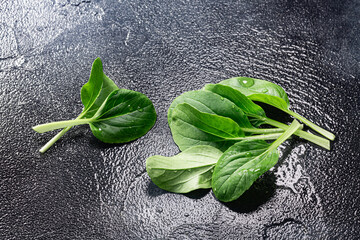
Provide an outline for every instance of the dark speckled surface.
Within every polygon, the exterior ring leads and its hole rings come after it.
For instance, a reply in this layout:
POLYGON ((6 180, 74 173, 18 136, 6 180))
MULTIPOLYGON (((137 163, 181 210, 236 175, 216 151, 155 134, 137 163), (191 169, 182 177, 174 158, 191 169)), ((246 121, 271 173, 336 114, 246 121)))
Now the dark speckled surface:
POLYGON ((207 1, 54 0, 40 1, 0 1, 0 239, 357 239, 360 234, 360 186, 359 129, 360 61, 359 1, 287 1, 283 0, 207 1), (265 175, 237 201, 226 204, 217 201, 211 191, 198 191, 184 195, 168 193, 156 187, 145 172, 145 158, 157 154, 171 156, 178 152, 167 125, 166 112, 172 100, 183 92, 200 88, 207 83, 214 83, 233 76, 248 76, 270 80, 282 86, 289 95, 292 109, 336 134, 331 151, 327 151, 295 138, 280 146, 281 158, 276 167, 265 175), (96 57, 102 57, 105 71, 119 86, 144 93, 152 100, 158 114, 158 120, 154 128, 145 136, 131 143, 120 145, 110 145, 99 142, 86 126, 75 127, 43 155, 37 151, 54 133, 38 134, 31 130, 31 126, 50 121, 71 119, 81 113, 80 88, 88 80, 91 64, 96 57))

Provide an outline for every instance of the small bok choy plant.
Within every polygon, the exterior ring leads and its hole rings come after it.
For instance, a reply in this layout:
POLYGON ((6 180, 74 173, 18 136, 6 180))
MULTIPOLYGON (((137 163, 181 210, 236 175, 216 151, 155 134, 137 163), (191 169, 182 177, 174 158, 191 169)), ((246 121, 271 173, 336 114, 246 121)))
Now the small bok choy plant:
POLYGON ((284 90, 278 85, 263 80, 239 77, 225 80, 217 84, 206 84, 203 89, 184 93, 173 101, 168 111, 168 121, 174 141, 182 152, 172 157, 154 156, 148 158, 146 162, 146 168, 149 176, 156 185, 165 190, 177 193, 184 193, 203 188, 212 188, 215 195, 219 200, 226 202, 235 200, 239 197, 263 174, 270 169, 277 163, 279 156, 277 147, 293 135, 303 138, 325 149, 330 149, 330 142, 335 136, 331 133, 290 110, 288 97, 284 90), (296 119, 290 126, 267 117, 264 110, 253 101, 262 102, 276 107, 290 114, 324 136, 324 138, 302 130, 303 126, 296 119), (264 128, 263 125, 272 127, 264 128))
POLYGON ((39 150, 42 154, 47 150, 62 136, 75 125, 88 124, 94 136, 105 143, 122 143, 134 140, 146 134, 152 128, 155 123, 157 115, 152 102, 143 94, 135 91, 124 89, 119 89, 113 81, 103 73, 103 66, 99 57, 93 63, 89 80, 81 89, 81 100, 84 106, 82 113, 75 119, 71 120, 54 122, 38 125, 33 127, 34 130, 41 133, 64 128, 39 150))

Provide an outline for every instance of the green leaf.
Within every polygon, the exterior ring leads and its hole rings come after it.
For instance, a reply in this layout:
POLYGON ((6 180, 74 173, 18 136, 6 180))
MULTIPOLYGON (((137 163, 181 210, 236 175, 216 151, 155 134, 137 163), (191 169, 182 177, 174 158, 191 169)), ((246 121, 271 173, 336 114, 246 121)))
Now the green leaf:
POLYGON ((198 110, 186 103, 176 105, 178 106, 172 111, 170 123, 170 128, 175 142, 182 151, 194 145, 210 145, 219 149, 225 149, 234 143, 229 142, 224 142, 224 138, 240 137, 245 135, 237 123, 231 119, 213 114, 206 113, 198 111, 198 110))
MULTIPOLYGON (((250 121, 254 126, 258 126, 265 123, 276 127, 284 130, 288 130, 288 125, 278 122, 272 119, 266 117, 265 113, 262 108, 254 103, 247 97, 238 90, 229 86, 220 84, 209 84, 204 87, 205 90, 213 92, 227 99, 240 108, 248 117, 250 121)), ((329 150, 330 148, 330 144, 329 140, 320 137, 307 132, 305 132, 299 129, 294 134, 316 144, 329 150)))
POLYGON ((215 167, 212 179, 212 186, 215 196, 220 200, 226 202, 233 201, 239 197, 263 174, 271 168, 277 163, 279 155, 277 149, 278 146, 292 135, 301 125, 295 120, 288 129, 279 138, 270 145, 264 141, 258 140, 246 140, 235 144, 226 151, 224 153, 220 158, 215 167))
POLYGON ((41 133, 61 128, 84 124, 89 124, 94 136, 100 140, 107 143, 122 143, 134 140, 146 134, 153 126, 156 120, 156 113, 152 102, 143 94, 138 92, 125 89, 117 89, 112 92, 97 111, 92 118, 71 120, 55 122, 36 126, 32 129, 41 133))
POLYGON ((170 106, 168 113, 168 121, 170 125, 172 118, 172 113, 175 108, 178 104, 186 103, 197 109, 198 111, 211 114, 215 114, 221 116, 229 118, 247 128, 251 128, 253 127, 246 116, 241 109, 232 102, 225 98, 215 93, 207 91, 200 90, 196 91, 192 91, 186 92, 181 95, 174 100, 170 106))
POLYGON ((265 123, 265 122, 261 120, 262 118, 260 117, 266 117, 264 110, 259 106, 252 101, 238 90, 229 86, 225 85, 217 84, 207 84, 203 89, 207 91, 210 91, 221 96, 221 97, 225 98, 238 107, 247 115, 250 121, 253 125, 257 127, 265 123))
POLYGON ((146 134, 153 126, 156 120, 156 114, 155 109, 151 101, 143 94, 138 92, 125 89, 119 89, 114 91, 109 95, 104 104, 94 116, 94 117, 89 120, 91 129, 95 137, 104 142, 109 143, 122 143, 134 140, 146 134))
POLYGON ((87 83, 82 86, 81 91, 81 100, 84 106, 84 111, 91 107, 92 105, 95 101, 101 90, 103 74, 103 70, 102 63, 100 59, 101 58, 97 58, 93 63, 90 75, 90 77, 87 83))
POLYGON ((150 100, 143 94, 134 91, 123 89, 119 89, 113 81, 104 74, 101 60, 98 57, 93 64, 89 80, 81 89, 81 100, 84 105, 83 111, 76 119, 49 123, 36 126, 32 128, 39 133, 50 131, 56 129, 65 128, 55 136, 45 145, 39 151, 44 152, 49 148, 73 126, 83 124, 89 124, 94 135, 103 142, 110 143, 121 143, 130 141, 142 136, 153 127, 156 120, 156 112, 150 100))
POLYGON ((187 103, 177 105, 172 115, 172 124, 175 125, 179 121, 185 122, 192 125, 201 130, 207 133, 223 138, 229 138, 240 137, 245 136, 244 132, 243 132, 238 124, 234 121, 232 119, 213 114, 205 113, 199 111, 187 103))
POLYGON ((279 86, 275 84, 268 81, 253 78, 241 77, 236 77, 221 81, 220 84, 229 86, 236 89, 249 98, 254 101, 262 102, 273 106, 287 113, 301 121, 306 124, 314 130, 321 134, 325 137, 334 141, 335 135, 328 131, 320 127, 308 120, 302 116, 294 112, 289 109, 289 102, 288 97, 285 91, 279 86))
POLYGON ((247 117, 240 108, 235 105, 234 103, 219 95, 208 91, 199 90, 197 91, 190 91, 182 94, 173 101, 168 111, 168 122, 171 129, 174 140, 182 151, 189 147, 196 145, 210 145, 222 150, 226 149, 234 143, 230 141, 223 141, 223 139, 205 132, 196 127, 192 124, 185 122, 178 121, 176 124, 172 124, 173 112, 177 105, 186 103, 201 112, 220 116, 228 118, 240 124, 245 128, 253 128, 253 127, 247 117))
POLYGON ((80 114, 79 118, 91 118, 102 104, 111 92, 117 89, 119 89, 113 81, 103 73, 103 67, 100 58, 97 58, 93 63, 89 80, 81 89, 81 100, 84 106, 83 112, 80 114))
POLYGON ((83 110, 82 115, 81 113, 81 118, 91 118, 98 110, 109 95, 112 92, 117 89, 119 89, 113 81, 108 77, 104 74, 103 73, 102 79, 103 79, 101 88, 100 92, 95 100, 89 108, 83 110))
MULTIPOLYGON (((237 123, 229 118, 213 114, 201 112, 187 103, 183 103, 181 104, 177 104, 171 115, 170 128, 175 142, 182 151, 194 145, 209 145, 217 148, 221 150, 225 150, 237 141, 248 139, 276 139, 280 134, 275 132, 275 134, 270 134, 251 136, 245 136, 244 130, 256 133, 269 133, 268 129, 242 128, 242 123, 237 123)), ((273 129, 271 129, 270 133, 274 133, 273 129)))
POLYGON ((149 157, 146 161, 146 170, 152 181, 159 187, 170 192, 181 193, 186 193, 198 189, 211 188, 211 184, 212 172, 215 165, 222 153, 220 150, 210 146, 194 146, 172 157, 156 156, 149 157))
POLYGON ((266 103, 278 108, 283 109, 288 109, 289 103, 288 97, 284 89, 277 85, 268 81, 253 78, 243 77, 235 77, 233 78, 227 79, 220 82, 219 84, 226 85, 238 90, 243 94, 252 100, 266 103))

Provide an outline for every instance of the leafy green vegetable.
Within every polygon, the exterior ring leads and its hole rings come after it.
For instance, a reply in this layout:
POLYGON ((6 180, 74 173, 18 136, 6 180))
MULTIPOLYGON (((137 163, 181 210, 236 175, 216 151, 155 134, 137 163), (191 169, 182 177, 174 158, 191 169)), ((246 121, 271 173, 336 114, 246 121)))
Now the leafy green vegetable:
POLYGON ((241 77, 236 77, 221 81, 220 84, 229 86, 238 90, 250 99, 254 101, 262 102, 273 106, 285 112, 298 119, 310 127, 330 140, 334 140, 335 135, 328 131, 320 127, 308 120, 302 116, 294 112, 289 109, 289 101, 286 92, 279 86, 270 82, 258 79, 253 78, 241 77))
POLYGON ((221 81, 219 84, 230 86, 237 89, 249 98, 265 95, 267 95, 269 102, 272 100, 271 105, 281 108, 289 108, 289 102, 288 97, 285 91, 279 86, 275 84, 268 81, 253 78, 243 77, 236 77, 221 81))
MULTIPOLYGON (((327 149, 331 148, 329 140, 301 130, 303 126, 295 120, 290 126, 267 117, 264 110, 252 101, 260 101, 270 104, 299 118, 296 114, 289 110, 289 101, 286 93, 280 86, 263 80, 239 77, 222 81, 220 84, 208 84, 202 90, 186 92, 175 99, 168 110, 168 122, 175 142, 183 152, 172 158, 156 156, 147 159, 147 170, 154 183, 164 189, 174 192, 186 192, 201 188, 210 187, 209 181, 212 177, 211 185, 215 195, 218 199, 225 202, 234 200, 243 194, 260 176, 271 168, 277 163, 279 156, 277 147, 294 134, 299 136, 327 149), (195 160, 201 161, 204 155, 208 157, 213 156, 212 164, 218 159, 211 177, 210 171, 213 165, 208 164, 206 169, 203 165, 194 165, 195 160), (258 128, 264 124, 273 126, 276 128, 258 128), (264 141, 277 139, 271 144, 264 141), (219 151, 218 154, 210 155, 212 151, 219 151), (200 172, 207 175, 199 177, 200 172), (190 156, 191 162, 184 156, 190 156), (220 151, 225 151, 221 156, 220 151)), ((322 129, 326 137, 326 131, 322 129)))
MULTIPOLYGON (((222 141, 222 138, 205 132, 190 123, 188 123, 180 119, 178 120, 171 120, 174 121, 170 123, 170 126, 173 138, 175 142, 178 146, 181 151, 183 151, 193 146, 200 145, 209 145, 217 148, 223 150, 225 150, 235 142, 226 141, 222 141)), ((176 116, 177 117, 183 115, 181 111, 179 111, 176 116)))
POLYGON ((302 126, 295 119, 290 126, 267 117, 263 109, 252 101, 261 101, 272 105, 284 111, 289 111, 289 101, 286 93, 280 86, 266 81, 249 78, 234 78, 223 81, 219 84, 208 84, 202 90, 186 92, 175 99, 168 110, 168 122, 175 142, 183 152, 174 157, 176 161, 166 157, 156 156, 147 159, 147 170, 154 183, 164 189, 175 192, 186 192, 201 188, 209 187, 210 175, 209 171, 213 167, 203 168, 193 164, 193 159, 197 159, 198 155, 204 154, 209 157, 210 151, 225 151, 221 156, 214 154, 213 163, 218 158, 212 177, 211 184, 216 197, 222 201, 232 201, 242 195, 253 183, 259 177, 277 163, 279 155, 277 149, 279 145, 294 134, 299 136, 327 149, 331 148, 329 140, 301 130, 302 126), (264 124, 273 126, 276 128, 257 128, 264 124), (206 177, 199 178, 199 172, 206 172, 206 177), (271 144, 264 141, 277 139, 271 144), (191 157, 191 163, 186 157, 188 153, 191 157), (191 187, 183 187, 191 181, 191 187), (157 164, 157 168, 152 168, 157 164), (193 178, 196 183, 192 182, 193 178), (177 166, 181 163, 181 167, 177 166))
MULTIPOLYGON (((245 132, 268 133, 268 129, 263 129, 246 128, 249 123, 247 120, 242 122, 236 122, 230 118, 208 113, 201 112, 187 103, 180 104, 177 104, 171 115, 170 123, 170 127, 172 131, 174 140, 181 150, 184 150, 195 145, 210 145, 218 148, 222 150, 230 146, 236 141, 242 140, 250 138, 254 139, 256 136, 249 137, 245 136, 245 132)), ((268 135, 260 135, 257 139, 276 139, 281 134, 270 134, 268 135)), ((271 129, 271 133, 277 132, 271 129)))
POLYGON ((266 117, 265 111, 258 105, 253 102, 247 97, 239 91, 231 87, 226 85, 216 84, 206 84, 203 89, 206 91, 209 91, 219 95, 219 96, 228 100, 234 105, 241 109, 248 117, 250 121, 253 125, 257 127, 267 122, 263 121, 263 117, 266 117))
POLYGON ((54 122, 35 126, 33 129, 41 133, 61 128, 65 128, 44 146, 39 152, 44 152, 52 145, 74 125, 89 124, 94 136, 100 140, 107 143, 122 143, 134 140, 146 134, 152 127, 156 120, 156 113, 153 104, 144 94, 126 89, 119 89, 112 80, 103 73, 101 60, 98 58, 94 61, 89 80, 81 89, 81 99, 84 105, 83 111, 77 118, 73 120, 54 122))
POLYGON ((201 130, 205 132, 221 138, 232 138, 241 137, 245 136, 244 132, 236 122, 229 118, 213 114, 203 113, 194 108, 190 105, 186 103, 177 105, 177 106, 173 112, 172 117, 172 124, 176 125, 178 121, 184 122, 192 125, 201 130))
POLYGON ((168 111, 168 120, 174 140, 182 151, 189 147, 196 145, 210 145, 220 149, 225 150, 235 142, 225 142, 220 138, 202 131, 191 124, 181 121, 177 121, 175 125, 172 122, 174 109, 178 104, 187 103, 198 110, 205 113, 214 114, 229 118, 236 122, 242 122, 246 127, 250 128, 252 127, 246 116, 241 110, 228 100, 214 93, 206 91, 191 91, 183 94, 176 98, 171 105, 168 111))
POLYGON ((99 58, 94 61, 93 68, 95 64, 96 67, 101 67, 101 74, 95 78, 97 76, 90 76, 89 82, 84 85, 81 89, 81 99, 83 103, 84 107, 82 114, 82 118, 89 118, 93 116, 101 106, 110 93, 117 89, 119 89, 113 81, 102 72, 102 64, 99 58), (102 82, 98 80, 101 79, 101 75, 103 80, 100 89, 97 89, 95 83, 92 83, 93 81, 102 82), (91 101, 91 94, 97 97, 91 101), (89 92, 93 89, 93 93, 89 92))
POLYGON ((154 118, 155 110, 150 100, 144 95, 138 92, 125 89, 117 89, 112 92, 105 101, 102 107, 99 108, 92 118, 69 120, 49 123, 42 125, 35 126, 33 129, 38 132, 41 133, 61 128, 84 124, 89 124, 95 137, 106 143, 119 143, 128 142, 144 135, 154 125, 156 118, 154 118))
POLYGON ((205 113, 214 114, 225 117, 229 118, 238 123, 242 123, 243 127, 252 128, 253 126, 249 121, 247 117, 240 108, 234 105, 234 103, 225 98, 218 95, 212 92, 198 90, 200 91, 191 91, 184 93, 175 99, 170 106, 168 113, 168 119, 169 125, 171 124, 172 116, 173 111, 177 105, 182 103, 186 103, 192 106, 198 110, 205 113))
POLYGON ((286 131, 275 141, 271 145, 262 140, 246 140, 235 144, 226 151, 219 159, 215 167, 212 178, 212 185, 213 191, 217 199, 226 202, 233 201, 239 197, 263 174, 271 168, 277 163, 279 156, 277 149, 277 147, 292 135, 301 125, 295 120, 286 131))
MULTIPOLYGON (((220 84, 208 84, 204 86, 204 90, 213 92, 219 95, 224 98, 228 99, 232 104, 234 104, 242 110, 249 118, 252 123, 256 122, 255 123, 256 126, 263 124, 267 124, 286 130, 288 129, 288 126, 284 124, 274 120, 266 117, 265 113, 261 107, 257 105, 248 98, 243 94, 237 88, 233 88, 229 86, 220 84)), ((307 132, 301 131, 299 128, 294 134, 305 139, 314 143, 329 150, 330 148, 330 144, 329 140, 322 138, 307 132)))
POLYGON ((211 181, 213 169, 215 165, 222 153, 221 151, 213 147, 204 145, 206 146, 196 146, 189 148, 175 156, 171 157, 155 156, 149 157, 146 161, 146 169, 153 182, 159 187, 170 192, 181 193, 186 193, 196 189, 207 188, 211 188, 211 181))
MULTIPOLYGON (((218 84, 209 84, 204 87, 204 90, 186 92, 175 99, 171 105, 168 112, 168 120, 173 136, 174 140, 181 150, 194 145, 198 145, 209 144, 222 150, 225 150, 235 142, 223 142, 224 139, 215 138, 209 134, 205 134, 200 128, 203 124, 199 121, 185 122, 177 122, 177 124, 172 123, 174 109, 180 104, 186 103, 200 111, 205 113, 214 114, 232 119, 242 128, 246 135, 257 134, 277 133, 286 130, 289 126, 271 119, 267 118, 263 109, 237 90, 229 86, 218 84), (277 127, 274 129, 257 129, 251 126, 252 123, 255 127, 265 123, 277 127)), ((314 143, 327 149, 331 148, 328 140, 306 132, 298 130, 295 134, 314 143)), ((268 135, 266 139, 274 139, 275 135, 268 135)), ((187 113, 191 115, 193 113, 187 113)))

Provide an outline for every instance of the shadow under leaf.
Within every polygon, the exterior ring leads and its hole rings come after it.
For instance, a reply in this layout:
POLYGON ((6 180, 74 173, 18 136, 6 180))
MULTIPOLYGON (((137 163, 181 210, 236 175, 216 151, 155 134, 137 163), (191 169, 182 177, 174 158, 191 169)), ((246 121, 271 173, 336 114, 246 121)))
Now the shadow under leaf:
MULTIPOLYGON (((149 181, 147 191, 149 196, 155 197, 168 193, 177 194, 179 193, 175 193, 169 192, 160 188, 154 184, 150 179, 149 181)), ((194 199, 200 199, 207 195, 209 193, 210 189, 197 189, 199 190, 195 190, 188 193, 182 194, 183 195, 189 198, 194 199)))
POLYGON ((245 193, 236 200, 223 204, 233 211, 240 213, 249 213, 257 210, 260 206, 264 204, 272 198, 275 192, 276 188, 275 180, 276 178, 273 172, 267 172, 261 177, 256 181, 254 183, 245 193))
POLYGON ((292 121, 292 117, 288 114, 281 110, 277 108, 267 104, 259 102, 254 102, 258 105, 265 111, 267 117, 272 119, 278 121, 285 123, 289 123, 292 121))

